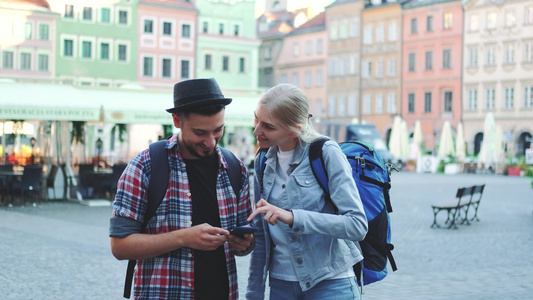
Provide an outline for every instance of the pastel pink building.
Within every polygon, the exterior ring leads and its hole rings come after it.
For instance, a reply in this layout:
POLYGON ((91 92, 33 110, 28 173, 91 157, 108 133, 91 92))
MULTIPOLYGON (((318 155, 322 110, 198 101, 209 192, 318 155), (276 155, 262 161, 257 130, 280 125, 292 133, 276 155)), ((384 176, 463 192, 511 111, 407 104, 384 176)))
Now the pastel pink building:
POLYGON ((403 12, 403 18, 402 75, 403 79, 402 90, 402 115, 406 121, 409 128, 413 129, 416 120, 420 120, 426 149, 432 150, 438 142, 445 121, 449 121, 454 131, 461 118, 461 89, 463 13, 460 1, 427 1, 411 0, 402 4, 403 12))
POLYGON ((138 66, 137 75, 139 84, 151 88, 171 89, 176 82, 187 79, 195 78, 196 63, 195 59, 196 51, 197 25, 198 12, 193 3, 186 1, 140 0, 138 10, 138 30, 139 34, 138 45, 138 66))
POLYGON ((0 2, 0 78, 10 78, 23 81, 27 80, 36 81, 51 81, 55 75, 55 49, 56 21, 59 17, 59 14, 52 12, 48 3, 42 0, 24 1, 5 0, 0 2))

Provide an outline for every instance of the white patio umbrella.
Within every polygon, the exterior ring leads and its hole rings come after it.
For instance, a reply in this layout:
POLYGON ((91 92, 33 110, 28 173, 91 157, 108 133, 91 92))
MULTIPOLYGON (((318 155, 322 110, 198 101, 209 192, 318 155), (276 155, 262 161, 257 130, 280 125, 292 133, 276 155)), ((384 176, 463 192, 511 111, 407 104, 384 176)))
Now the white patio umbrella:
POLYGON ((449 121, 445 121, 443 125, 443 130, 442 128, 437 156, 440 157, 455 156, 455 149, 453 137, 451 127, 449 121))
POLYGON ((390 153, 395 157, 397 158, 401 158, 402 156, 401 133, 401 128, 402 118, 398 115, 394 117, 394 118, 388 145, 390 153))
POLYGON ((462 122, 459 122, 457 127, 456 144, 456 156, 457 160, 462 161, 466 158, 466 153, 464 135, 463 127, 462 122))
POLYGON ((501 126, 497 125, 495 130, 494 143, 494 148, 495 154, 497 161, 500 161, 502 157, 503 158, 502 154, 503 132, 501 126))
POLYGON ((484 125, 483 140, 481 145, 481 149, 478 156, 478 162, 486 165, 485 166, 486 168, 488 164, 496 163, 497 157, 495 150, 495 135, 496 127, 494 117, 491 111, 486 115, 484 125))
POLYGON ((409 136, 407 128, 406 121, 402 120, 400 128, 400 136, 401 150, 402 156, 400 157, 404 157, 407 158, 409 155, 409 136))
POLYGON ((421 148, 424 142, 423 139, 423 134, 421 128, 420 122, 421 121, 417 120, 414 126, 413 137, 410 149, 410 158, 417 159, 420 155, 421 148))

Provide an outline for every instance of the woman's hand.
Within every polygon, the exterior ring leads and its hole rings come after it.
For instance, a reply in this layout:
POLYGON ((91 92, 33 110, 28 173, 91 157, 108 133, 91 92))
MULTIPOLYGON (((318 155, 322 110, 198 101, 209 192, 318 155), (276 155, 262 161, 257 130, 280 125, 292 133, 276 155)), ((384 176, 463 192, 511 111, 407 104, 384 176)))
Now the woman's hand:
POLYGON ((261 213, 264 214, 264 220, 272 225, 276 225, 278 220, 283 223, 288 224, 286 225, 292 226, 294 219, 293 213, 292 212, 275 206, 269 203, 262 198, 256 205, 256 210, 248 217, 247 221, 251 222, 255 216, 261 213))

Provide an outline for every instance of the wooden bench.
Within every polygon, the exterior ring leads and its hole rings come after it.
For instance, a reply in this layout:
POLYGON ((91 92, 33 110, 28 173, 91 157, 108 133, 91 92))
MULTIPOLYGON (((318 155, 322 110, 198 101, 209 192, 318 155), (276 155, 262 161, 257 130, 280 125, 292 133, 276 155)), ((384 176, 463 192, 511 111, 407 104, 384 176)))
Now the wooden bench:
POLYGON ((434 221, 431 227, 441 227, 437 222, 437 216, 440 211, 447 211, 447 218, 445 222, 448 226, 447 228, 457 228, 457 223, 470 225, 469 221, 478 220, 477 213, 485 185, 478 185, 476 186, 458 188, 455 199, 448 201, 437 203, 432 205, 432 209, 434 214, 434 221), (470 206, 474 208, 474 216, 469 220, 468 214, 470 210, 470 206), (463 212, 464 216, 461 216, 463 212))

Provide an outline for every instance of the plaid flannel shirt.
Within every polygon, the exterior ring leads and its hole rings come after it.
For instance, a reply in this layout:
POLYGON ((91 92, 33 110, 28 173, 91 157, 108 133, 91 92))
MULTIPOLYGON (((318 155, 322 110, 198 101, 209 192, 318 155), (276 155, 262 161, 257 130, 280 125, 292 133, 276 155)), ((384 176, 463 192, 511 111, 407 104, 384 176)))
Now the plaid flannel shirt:
MULTIPOLYGON (((152 258, 137 261, 134 283, 134 299, 194 299, 194 253, 192 248, 181 248, 168 253, 152 258)), ((192 203, 185 163, 181 155, 175 134, 167 143, 166 148, 169 149, 170 175, 169 189, 154 216, 147 225, 145 233, 156 234, 192 227, 192 203)), ((119 181, 117 193, 113 206, 113 215, 131 218, 143 223, 147 205, 147 190, 151 173, 151 161, 148 149, 136 156, 129 164, 119 181)), ((227 171, 227 163, 217 147, 220 162, 217 180, 216 191, 220 217, 221 227, 228 230, 236 226, 242 226, 248 224, 246 219, 251 213, 249 194, 248 171, 241 161, 241 169, 242 175, 240 197, 236 197, 232 189, 227 171)), ((225 243, 224 248, 229 279, 229 299, 238 299, 238 292, 236 264, 232 249, 229 244, 225 243)))

